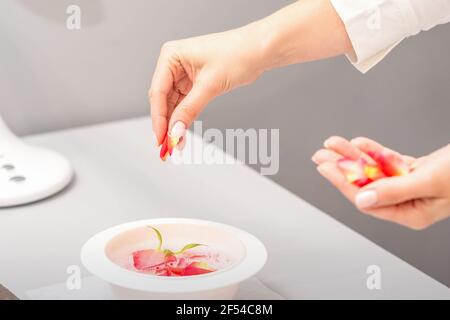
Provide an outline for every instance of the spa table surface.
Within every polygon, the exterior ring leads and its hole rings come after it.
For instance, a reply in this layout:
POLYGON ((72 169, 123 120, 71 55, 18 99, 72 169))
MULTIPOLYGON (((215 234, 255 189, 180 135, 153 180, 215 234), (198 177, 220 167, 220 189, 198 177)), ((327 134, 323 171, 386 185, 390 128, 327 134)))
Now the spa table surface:
MULTIPOLYGON (((147 117, 28 137, 27 141, 60 151, 71 160, 77 177, 65 191, 47 200, 30 205, 0 210, 0 283, 20 298, 25 299, 29 290, 66 281, 68 265, 80 265, 80 248, 89 237, 105 228, 135 220, 162 217, 183 217, 205 219, 233 225, 248 231, 262 240, 268 249, 268 262, 257 278, 286 299, 320 299, 343 298, 369 299, 450 298, 450 289, 391 254, 258 173, 242 165, 178 165, 161 162, 152 138, 151 123, 147 117), (376 264, 381 270, 381 290, 368 290, 366 283, 368 276, 367 267, 376 264)), ((89 276, 86 270, 82 269, 82 276, 89 276)))

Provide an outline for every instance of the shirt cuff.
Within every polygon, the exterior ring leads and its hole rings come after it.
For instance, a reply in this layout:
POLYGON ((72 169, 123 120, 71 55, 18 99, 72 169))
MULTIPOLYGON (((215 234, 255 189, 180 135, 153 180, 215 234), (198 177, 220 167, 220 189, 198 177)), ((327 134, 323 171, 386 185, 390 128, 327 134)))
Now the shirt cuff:
POLYGON ((368 71, 379 62, 399 43, 405 38, 410 35, 416 33, 417 26, 417 22, 413 11, 408 0, 330 0, 332 4, 344 23, 347 33, 353 46, 354 51, 354 55, 348 55, 349 59, 357 69, 364 73, 368 71))
POLYGON ((387 48, 382 50, 374 55, 362 61, 358 61, 353 58, 355 57, 349 56, 346 57, 350 60, 354 67, 364 74, 366 73, 377 64, 387 56, 401 41, 398 41, 398 42, 392 45, 387 48))

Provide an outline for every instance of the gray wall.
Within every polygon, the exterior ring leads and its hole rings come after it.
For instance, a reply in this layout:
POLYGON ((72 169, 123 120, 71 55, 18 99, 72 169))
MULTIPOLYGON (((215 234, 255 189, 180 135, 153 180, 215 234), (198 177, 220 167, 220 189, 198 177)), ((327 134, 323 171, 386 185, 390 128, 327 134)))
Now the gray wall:
MULTIPOLYGON (((294 66, 273 71, 265 75, 252 86, 240 89, 215 101, 202 116, 205 127, 281 128, 281 151, 280 172, 272 179, 390 251, 442 282, 450 286, 450 220, 422 232, 416 232, 360 214, 317 174, 309 158, 327 136, 335 134, 351 137, 363 135, 376 139, 404 153, 415 155, 423 155, 450 142, 450 25, 445 25, 406 41, 365 77, 355 71, 344 58, 294 66)), ((160 45, 167 40, 232 28, 266 15, 291 1, 230 0, 226 1, 196 0, 135 0, 126 2, 122 0, 2 0, 0 4, 0 110, 15 132, 23 135, 148 114, 146 93, 160 45), (65 9, 68 4, 81 4, 84 27, 79 31, 68 31, 65 27, 65 9)))

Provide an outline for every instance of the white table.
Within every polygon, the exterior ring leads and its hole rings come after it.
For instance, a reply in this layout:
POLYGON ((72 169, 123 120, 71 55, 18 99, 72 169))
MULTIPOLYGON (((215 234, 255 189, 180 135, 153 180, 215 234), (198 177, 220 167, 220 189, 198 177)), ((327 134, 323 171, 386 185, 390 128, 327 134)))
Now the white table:
MULTIPOLYGON (((143 118, 29 137, 27 141, 60 151, 70 159, 76 169, 76 180, 66 191, 54 197, 32 205, 0 210, 0 283, 7 287, 20 298, 25 298, 28 290, 66 281, 66 266, 80 264, 79 254, 81 245, 95 233, 113 225, 140 219, 158 217, 186 217, 212 220, 236 226, 253 233, 266 244, 269 254, 268 264, 257 277, 267 286, 287 299, 334 298, 376 299, 381 298, 439 298, 450 299, 450 289, 394 256, 279 186, 243 165, 177 165, 161 162, 152 138, 150 119, 143 118), (374 264, 381 268, 382 290, 369 290, 366 285, 366 268, 374 264)), ((89 276, 85 270, 83 276, 89 276)))

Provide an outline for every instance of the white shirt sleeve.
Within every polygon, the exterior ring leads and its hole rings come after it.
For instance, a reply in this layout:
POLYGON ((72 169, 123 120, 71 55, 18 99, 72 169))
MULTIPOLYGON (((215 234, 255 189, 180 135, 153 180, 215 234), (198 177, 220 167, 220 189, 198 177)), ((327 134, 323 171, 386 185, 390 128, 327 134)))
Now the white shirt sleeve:
POLYGON ((330 0, 335 9, 343 21, 354 49, 355 55, 348 57, 357 69, 364 73, 366 72, 383 59, 394 47, 404 39, 410 36, 418 34, 421 30, 428 30, 439 24, 450 22, 450 0, 330 0))

